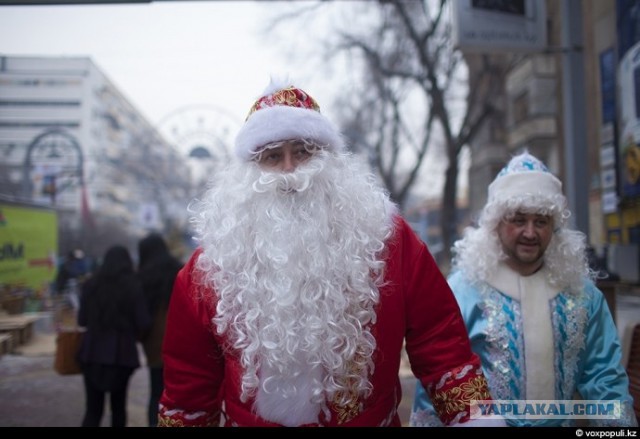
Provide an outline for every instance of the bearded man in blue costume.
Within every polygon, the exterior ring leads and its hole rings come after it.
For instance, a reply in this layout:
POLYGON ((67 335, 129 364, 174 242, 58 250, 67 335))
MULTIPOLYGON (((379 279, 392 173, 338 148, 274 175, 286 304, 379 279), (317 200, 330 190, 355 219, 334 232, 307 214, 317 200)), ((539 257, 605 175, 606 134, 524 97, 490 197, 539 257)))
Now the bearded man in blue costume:
MULTIPOLYGON (((585 235, 567 227, 569 212, 561 183, 540 160, 526 152, 513 158, 489 186, 487 203, 480 214, 477 227, 467 228, 463 238, 454 244, 453 270, 448 280, 459 304, 475 353, 479 354, 493 399, 524 402, 585 400, 615 403, 620 408, 611 419, 589 419, 590 426, 637 426, 629 390, 629 379, 621 362, 622 354, 616 328, 603 295, 593 283, 594 274, 588 267, 585 235)), ((432 404, 422 386, 418 383, 410 424, 414 426, 440 426, 432 404)), ((508 426, 574 426, 577 419, 563 418, 553 414, 541 417, 506 416, 508 426)))

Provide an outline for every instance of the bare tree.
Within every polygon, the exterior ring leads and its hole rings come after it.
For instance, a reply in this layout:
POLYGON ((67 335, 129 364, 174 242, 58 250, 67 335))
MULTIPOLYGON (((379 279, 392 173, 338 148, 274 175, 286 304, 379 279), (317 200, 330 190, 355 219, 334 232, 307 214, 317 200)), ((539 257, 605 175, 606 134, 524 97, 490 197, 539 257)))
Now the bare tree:
MULTIPOLYGON (((366 152, 373 168, 378 172, 393 198, 402 208, 410 191, 416 182, 429 146, 441 144, 446 164, 442 197, 441 231, 443 243, 443 253, 439 259, 443 270, 447 271, 451 256, 450 249, 457 235, 456 203, 461 150, 472 141, 488 117, 496 111, 491 97, 500 96, 504 85, 505 63, 493 63, 490 56, 480 55, 474 56, 473 78, 469 78, 462 53, 453 46, 449 0, 379 0, 375 2, 355 2, 347 4, 357 13, 357 19, 346 20, 346 25, 336 23, 331 35, 338 37, 325 41, 324 62, 330 56, 345 54, 351 59, 358 58, 351 75, 358 76, 359 90, 339 96, 342 126, 355 151, 366 152)), ((298 16, 292 12, 289 18, 298 16)))
POLYGON ((408 196, 417 179, 431 139, 433 119, 431 112, 423 126, 416 126, 413 112, 406 108, 412 105, 408 102, 408 96, 412 91, 412 85, 406 79, 391 80, 380 74, 378 70, 372 68, 361 72, 367 77, 361 82, 368 86, 357 93, 358 99, 354 102, 345 102, 340 106, 343 110, 342 128, 353 151, 367 154, 371 168, 379 174, 391 197, 402 209, 405 207, 408 196))

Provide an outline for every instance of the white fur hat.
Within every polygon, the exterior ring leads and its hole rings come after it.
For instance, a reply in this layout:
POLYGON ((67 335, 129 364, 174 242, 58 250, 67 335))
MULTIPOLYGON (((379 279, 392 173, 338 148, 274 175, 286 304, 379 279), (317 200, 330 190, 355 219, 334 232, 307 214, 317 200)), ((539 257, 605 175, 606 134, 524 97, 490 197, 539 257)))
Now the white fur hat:
POLYGON ((243 126, 236 137, 235 146, 236 155, 243 160, 250 160, 254 154, 267 144, 279 141, 298 139, 310 140, 322 147, 336 151, 345 149, 344 142, 339 132, 331 122, 320 113, 320 109, 316 101, 304 91, 288 83, 283 82, 277 83, 272 80, 261 96, 252 107, 243 126))
POLYGON ((512 158, 508 164, 498 174, 488 189, 488 204, 497 204, 507 206, 511 208, 524 207, 530 209, 547 209, 558 215, 565 209, 566 199, 562 192, 562 184, 541 161, 527 152, 526 152, 512 158))

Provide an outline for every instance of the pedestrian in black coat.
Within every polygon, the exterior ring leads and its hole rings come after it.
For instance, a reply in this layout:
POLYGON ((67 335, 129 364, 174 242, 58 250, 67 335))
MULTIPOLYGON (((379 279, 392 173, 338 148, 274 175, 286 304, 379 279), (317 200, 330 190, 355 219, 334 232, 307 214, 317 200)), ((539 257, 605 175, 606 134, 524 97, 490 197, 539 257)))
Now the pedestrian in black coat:
POLYGON ((142 333, 148 330, 150 323, 150 318, 143 294, 141 285, 134 272, 134 265, 128 250, 122 246, 114 246, 107 250, 102 265, 95 274, 83 284, 78 317, 78 324, 86 329, 78 356, 84 379, 86 395, 86 409, 82 425, 86 427, 96 427, 100 425, 103 413, 105 396, 109 393, 112 417, 111 422, 112 427, 125 427, 127 422, 126 407, 128 386, 130 378, 135 369, 140 366, 137 347, 137 342, 142 333))
POLYGON ((145 335, 142 340, 150 376, 150 396, 148 408, 148 418, 149 426, 156 426, 158 421, 158 404, 164 388, 163 379, 163 366, 161 352, 166 324, 166 317, 174 282, 182 263, 170 254, 168 247, 162 236, 156 233, 151 233, 139 242, 138 248, 139 254, 139 263, 138 276, 141 282, 144 294, 152 321, 151 329, 145 335))

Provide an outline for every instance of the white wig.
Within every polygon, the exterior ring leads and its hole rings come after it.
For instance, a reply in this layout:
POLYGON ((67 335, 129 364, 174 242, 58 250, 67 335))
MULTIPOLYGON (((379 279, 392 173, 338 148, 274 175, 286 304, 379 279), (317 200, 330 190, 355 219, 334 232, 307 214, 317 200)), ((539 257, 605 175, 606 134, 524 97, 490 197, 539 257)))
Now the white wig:
POLYGON ((477 227, 470 227, 465 230, 463 238, 454 243, 453 270, 462 270, 472 282, 481 282, 487 280, 497 267, 499 263, 507 258, 499 239, 497 230, 499 223, 507 217, 518 212, 533 214, 549 215, 553 218, 554 230, 551 241, 544 255, 544 263, 548 270, 550 283, 563 290, 575 292, 582 288, 585 278, 593 278, 594 274, 588 264, 586 254, 586 238, 583 233, 567 228, 567 221, 571 214, 567 207, 567 201, 562 192, 562 183, 550 173, 546 166, 536 158, 526 152, 513 158, 499 174, 489 187, 488 201, 480 214, 477 227))

